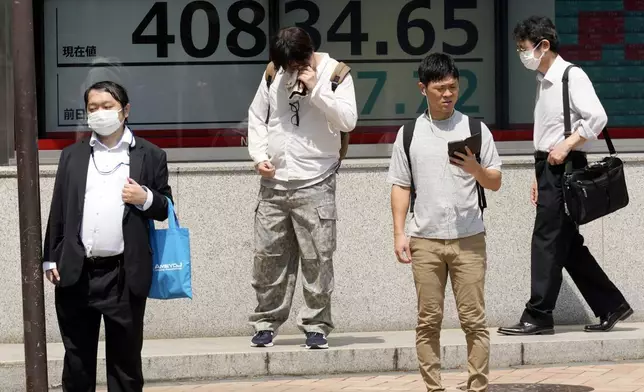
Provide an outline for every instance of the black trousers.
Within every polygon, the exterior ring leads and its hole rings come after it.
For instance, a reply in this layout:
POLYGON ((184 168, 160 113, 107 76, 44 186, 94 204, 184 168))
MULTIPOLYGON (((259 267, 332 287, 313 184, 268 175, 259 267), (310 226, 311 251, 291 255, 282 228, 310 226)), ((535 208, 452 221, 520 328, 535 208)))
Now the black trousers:
POLYGON ((86 260, 82 276, 74 286, 62 288, 56 287, 55 300, 60 331, 65 349, 64 366, 62 378, 63 392, 87 392, 96 390, 96 373, 100 323, 103 316, 105 334, 107 385, 109 392, 142 392, 144 382, 142 373, 141 352, 143 341, 143 323, 146 299, 132 295, 127 287, 121 256, 93 262, 86 260))
MULTIPOLYGON (((536 160, 535 168, 538 187, 538 202, 531 249, 531 297, 522 316, 521 321, 543 326, 554 326, 553 313, 562 282, 562 268, 565 268, 569 275, 596 316, 600 317, 615 310, 621 304, 626 302, 622 294, 606 275, 586 246, 577 226, 565 213, 563 198, 562 183, 565 165, 551 165, 546 162, 547 154, 538 152, 535 156, 536 160)), ((571 152, 567 159, 573 161, 573 168, 583 168, 587 163, 585 153, 571 152)))

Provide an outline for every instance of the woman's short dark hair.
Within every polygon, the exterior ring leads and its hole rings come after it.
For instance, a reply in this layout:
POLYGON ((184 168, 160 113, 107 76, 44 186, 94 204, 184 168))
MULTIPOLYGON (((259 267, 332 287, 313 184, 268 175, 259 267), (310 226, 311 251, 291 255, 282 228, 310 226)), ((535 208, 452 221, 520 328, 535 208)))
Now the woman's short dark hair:
POLYGON ((452 57, 443 53, 432 53, 423 59, 418 69, 419 80, 423 85, 427 86, 429 83, 441 81, 449 77, 457 79, 459 78, 459 71, 452 57))
POLYGON ((533 45, 537 45, 541 40, 546 39, 550 42, 550 48, 554 53, 558 53, 560 44, 558 35, 554 24, 550 18, 543 16, 532 16, 516 24, 514 31, 514 37, 517 42, 529 40, 533 45))
POLYGON ((102 81, 94 84, 87 89, 84 94, 84 100, 86 108, 88 104, 88 99, 90 91, 95 90, 109 93, 121 106, 123 109, 129 102, 129 98, 126 89, 122 86, 114 82, 110 81, 102 81))
POLYGON ((282 29, 271 39, 269 53, 270 59, 274 64, 277 70, 281 68, 286 69, 290 63, 305 64, 315 51, 314 43, 310 35, 303 29, 299 27, 289 27, 282 29))

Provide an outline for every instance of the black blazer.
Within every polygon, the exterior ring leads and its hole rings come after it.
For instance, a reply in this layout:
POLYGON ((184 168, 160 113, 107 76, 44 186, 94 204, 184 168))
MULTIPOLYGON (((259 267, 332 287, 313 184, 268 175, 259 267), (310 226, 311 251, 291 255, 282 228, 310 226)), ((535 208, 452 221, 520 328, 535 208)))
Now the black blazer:
MULTIPOLYGON (((56 176, 52 201, 43 247, 43 261, 57 262, 57 267, 60 277, 59 287, 66 287, 76 284, 83 269, 85 249, 81 239, 81 232, 88 167, 90 160, 91 148, 88 137, 62 150, 56 176)), ((168 173, 166 152, 143 139, 135 137, 135 143, 130 148, 130 177, 139 184, 148 188, 153 194, 153 203, 147 211, 141 211, 134 206, 126 204, 123 219, 124 253, 124 265, 127 285, 136 296, 147 296, 151 285, 152 265, 152 251, 149 240, 150 218, 161 222, 167 219, 167 196, 172 200, 171 188, 168 184, 168 173)))

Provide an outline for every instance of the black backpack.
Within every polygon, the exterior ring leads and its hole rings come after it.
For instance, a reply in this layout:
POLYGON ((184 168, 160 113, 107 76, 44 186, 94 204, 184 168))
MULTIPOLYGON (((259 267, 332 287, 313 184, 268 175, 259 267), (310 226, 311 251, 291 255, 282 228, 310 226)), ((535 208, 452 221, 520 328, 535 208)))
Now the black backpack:
MULTIPOLYGON (((405 124, 403 128, 403 147, 407 158, 410 171, 411 184, 410 205, 410 210, 413 214, 416 196, 416 192, 413 179, 412 164, 410 153, 410 148, 414 133, 416 121, 415 119, 405 124)), ((484 189, 477 181, 476 185, 478 196, 479 207, 480 207, 482 214, 487 205, 484 189)), ((481 133, 481 121, 468 116, 469 120, 470 135, 476 135, 481 133)), ((481 163, 480 153, 476 153, 476 159, 479 164, 481 163)))

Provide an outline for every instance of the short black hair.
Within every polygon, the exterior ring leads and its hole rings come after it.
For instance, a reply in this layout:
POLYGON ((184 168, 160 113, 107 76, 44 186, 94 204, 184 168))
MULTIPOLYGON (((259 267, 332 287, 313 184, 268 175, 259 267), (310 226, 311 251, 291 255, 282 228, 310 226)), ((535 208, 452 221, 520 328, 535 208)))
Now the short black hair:
POLYGON ((271 60, 277 69, 284 68, 288 68, 289 63, 294 62, 300 64, 305 63, 313 54, 315 50, 314 43, 310 35, 303 29, 299 27, 288 27, 280 30, 271 40, 269 52, 270 62, 271 60))
POLYGON ((121 106, 123 108, 129 104, 129 98, 126 89, 122 86, 114 82, 110 81, 103 81, 95 83, 91 86, 85 91, 84 96, 85 108, 88 104, 88 99, 90 91, 95 90, 109 93, 121 106))
POLYGON ((458 79, 460 74, 453 58, 447 54, 441 53, 432 53, 423 59, 418 68, 419 81, 424 85, 434 82, 441 81, 449 77, 452 77, 458 79))
POLYGON ((550 42, 550 48, 554 53, 558 53, 560 44, 555 25, 550 18, 543 16, 531 16, 517 24, 513 32, 515 40, 518 42, 528 40, 534 45, 537 45, 541 40, 546 39, 550 42))

